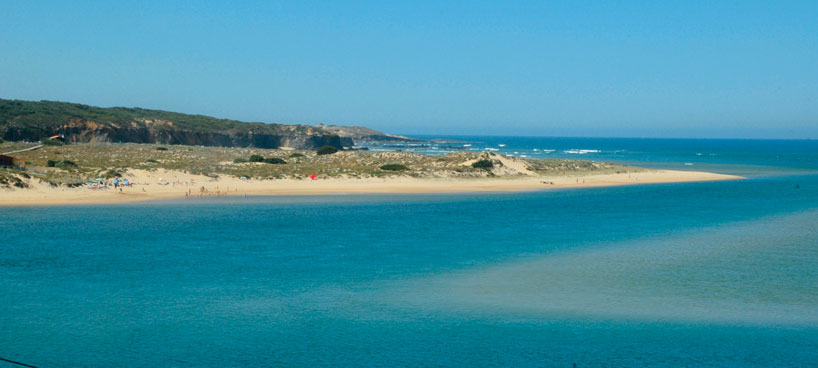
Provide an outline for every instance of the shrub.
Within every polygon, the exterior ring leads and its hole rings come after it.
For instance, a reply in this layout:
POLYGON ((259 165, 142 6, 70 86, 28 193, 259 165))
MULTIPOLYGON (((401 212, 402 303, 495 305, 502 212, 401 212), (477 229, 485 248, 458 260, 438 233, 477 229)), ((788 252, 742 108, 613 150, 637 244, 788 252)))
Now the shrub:
POLYGON ((237 158, 233 160, 233 163, 243 163, 247 162, 247 159, 243 158, 237 158))
POLYGON ((474 168, 489 170, 493 168, 493 164, 491 160, 484 159, 475 162, 470 165, 474 168))
POLYGON ((286 164, 286 161, 280 158, 267 158, 263 160, 264 163, 273 164, 286 164))
POLYGON ((153 159, 149 159, 144 162, 148 163, 159 163, 159 161, 153 159))
POLYGON ((41 142, 43 145, 50 146, 60 146, 64 145, 64 143, 58 140, 54 140, 46 138, 46 139, 41 140, 41 142))
POLYGON ((122 177, 122 174, 118 171, 114 169, 111 169, 101 175, 102 177, 107 179, 112 178, 117 178, 122 177))
POLYGON ((317 150, 316 153, 319 155, 329 155, 338 152, 338 150, 336 147, 329 145, 325 145, 317 150))
POLYGON ((300 153, 293 153, 288 157, 291 158, 301 158, 306 157, 306 156, 300 153))
POLYGON ((75 162, 67 160, 64 160, 56 162, 56 167, 60 168, 75 167, 78 165, 75 162))
POLYGON ((166 151, 169 149, 166 147, 160 146, 155 148, 157 149, 155 150, 160 151, 166 151))
POLYGON ((389 164, 379 167, 383 170, 388 171, 399 171, 408 170, 409 168, 403 165, 399 164, 389 164))
POLYGON ((77 166, 75 162, 67 160, 56 161, 54 160, 48 160, 47 162, 47 166, 49 167, 53 167, 62 168, 75 167, 77 166))
POLYGON ((259 155, 251 155, 249 158, 249 162, 263 162, 265 158, 259 155))

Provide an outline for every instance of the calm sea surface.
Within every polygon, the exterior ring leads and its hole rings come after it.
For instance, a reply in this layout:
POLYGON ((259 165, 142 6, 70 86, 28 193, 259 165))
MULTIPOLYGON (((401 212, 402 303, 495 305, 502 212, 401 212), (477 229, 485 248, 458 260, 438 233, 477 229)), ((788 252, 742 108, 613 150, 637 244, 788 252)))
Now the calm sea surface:
POLYGON ((741 181, 635 186, 504 194, 221 198, 122 205, 0 209, 0 356, 42 367, 65 367, 398 366, 629 367, 802 367, 818 365, 818 141, 689 140, 478 137, 450 137, 463 142, 399 147, 369 147, 437 153, 463 149, 492 150, 522 156, 606 160, 652 167, 738 173, 750 179, 741 181))

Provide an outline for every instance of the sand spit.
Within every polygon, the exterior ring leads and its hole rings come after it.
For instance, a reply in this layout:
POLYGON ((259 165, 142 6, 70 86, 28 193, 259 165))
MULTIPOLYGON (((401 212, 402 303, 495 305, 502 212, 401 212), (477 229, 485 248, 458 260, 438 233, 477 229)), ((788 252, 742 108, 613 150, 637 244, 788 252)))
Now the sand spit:
POLYGON ((743 179, 741 177, 704 172, 661 170, 653 170, 634 173, 621 173, 560 176, 533 176, 470 178, 416 178, 401 176, 381 178, 333 178, 312 180, 307 177, 300 179, 283 179, 265 180, 236 178, 231 176, 211 177, 164 169, 150 170, 129 169, 124 176, 132 185, 128 187, 94 189, 87 187, 70 188, 62 186, 55 187, 35 180, 29 181, 29 189, 0 189, 0 206, 26 206, 123 203, 178 198, 199 198, 217 196, 322 195, 337 194, 438 193, 505 192, 647 184, 714 181, 743 179))

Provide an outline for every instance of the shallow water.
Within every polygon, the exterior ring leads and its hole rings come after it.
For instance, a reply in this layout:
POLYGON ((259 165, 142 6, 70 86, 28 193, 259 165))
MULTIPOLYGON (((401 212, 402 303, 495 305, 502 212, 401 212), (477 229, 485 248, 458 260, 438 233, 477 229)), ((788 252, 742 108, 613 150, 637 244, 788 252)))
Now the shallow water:
POLYGON ((634 241, 604 242, 594 246, 560 252, 548 256, 482 267, 405 282, 394 293, 397 301, 420 308, 442 308, 536 316, 543 318, 561 316, 681 322, 769 326, 818 326, 818 211, 812 211, 698 229, 674 236, 654 236, 634 241))
POLYGON ((718 367, 809 366, 818 364, 818 180, 801 157, 777 170, 755 170, 777 160, 736 162, 741 171, 751 166, 757 175, 745 181, 656 185, 503 194, 226 198, 122 205, 0 209, 0 233, 4 233, 0 265, 0 356, 40 366, 393 366, 615 366, 711 366, 718 367))

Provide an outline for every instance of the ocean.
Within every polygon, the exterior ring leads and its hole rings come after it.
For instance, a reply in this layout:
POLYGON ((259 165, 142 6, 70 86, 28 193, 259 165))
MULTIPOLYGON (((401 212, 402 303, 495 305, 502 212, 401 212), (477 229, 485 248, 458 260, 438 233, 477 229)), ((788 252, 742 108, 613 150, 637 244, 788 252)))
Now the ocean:
POLYGON ((818 365, 818 141, 702 140, 497 137, 446 137, 450 142, 412 145, 369 145, 370 150, 398 149, 436 154, 457 150, 492 150, 517 156, 612 161, 648 167, 719 172, 746 176, 748 180, 485 194, 215 198, 112 205, 0 208, 0 357, 42 367, 234 367, 257 366, 310 367, 500 367, 802 367, 818 365))

